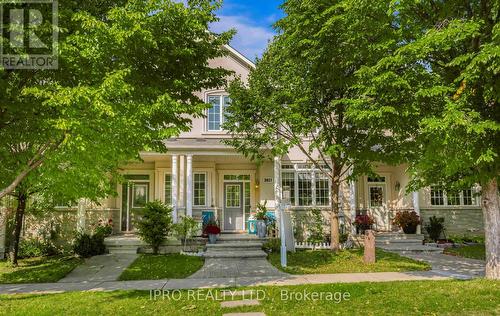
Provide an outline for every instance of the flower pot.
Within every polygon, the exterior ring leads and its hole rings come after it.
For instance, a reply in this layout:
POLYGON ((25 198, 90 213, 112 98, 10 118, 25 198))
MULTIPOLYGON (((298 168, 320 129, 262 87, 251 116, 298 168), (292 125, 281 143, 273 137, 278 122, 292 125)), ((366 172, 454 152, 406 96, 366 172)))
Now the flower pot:
POLYGON ((406 227, 402 227, 404 233, 407 234, 415 234, 417 230, 417 226, 404 226, 406 227))
POLYGON ((266 221, 264 220, 257 220, 257 236, 260 238, 265 238, 267 234, 267 228, 266 221))
POLYGON ((209 244, 215 244, 217 240, 217 235, 215 234, 208 234, 209 244))

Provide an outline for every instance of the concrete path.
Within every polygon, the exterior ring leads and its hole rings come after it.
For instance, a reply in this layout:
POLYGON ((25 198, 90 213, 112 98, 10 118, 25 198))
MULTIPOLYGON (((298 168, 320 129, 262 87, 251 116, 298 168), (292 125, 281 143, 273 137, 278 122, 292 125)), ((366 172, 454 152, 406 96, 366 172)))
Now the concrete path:
POLYGON ((122 272, 137 258, 138 254, 107 254, 92 257, 85 260, 85 262, 77 267, 65 277, 58 282, 60 283, 84 283, 93 282, 116 281, 122 272))
POLYGON ((480 277, 484 276, 485 266, 485 261, 465 258, 443 254, 437 253, 416 253, 414 254, 402 254, 404 256, 417 260, 428 262, 432 267, 432 272, 441 275, 461 279, 467 279, 480 277))
POLYGON ((429 271, 422 272, 397 272, 363 273, 321 274, 299 275, 290 275, 266 277, 243 277, 229 278, 177 279, 146 281, 100 281, 70 282, 27 284, 10 284, 0 285, 0 294, 27 293, 57 293, 71 291, 102 291, 125 290, 174 290, 206 288, 226 288, 256 286, 281 286, 307 284, 354 283, 363 282, 379 282, 402 281, 429 280, 446 280, 452 278, 429 271))
POLYGON ((210 278, 226 278, 249 277, 282 277, 288 275, 285 273, 280 271, 269 263, 265 258, 206 258, 204 266, 198 271, 189 277, 193 279, 210 278))

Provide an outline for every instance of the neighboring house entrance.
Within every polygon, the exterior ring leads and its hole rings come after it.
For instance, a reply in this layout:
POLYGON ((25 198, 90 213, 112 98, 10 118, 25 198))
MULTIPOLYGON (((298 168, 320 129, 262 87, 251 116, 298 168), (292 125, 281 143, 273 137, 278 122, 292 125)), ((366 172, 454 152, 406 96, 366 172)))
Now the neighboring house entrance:
POLYGON ((139 218, 139 213, 145 206, 149 199, 149 176, 135 175, 131 176, 126 176, 127 182, 122 185, 122 197, 121 220, 121 230, 124 232, 131 232, 135 230, 135 223, 139 218))
POLYGON ((243 183, 229 183, 225 182, 224 185, 224 230, 229 231, 234 231, 241 230, 243 226, 243 213, 244 209, 243 204, 244 203, 243 196, 243 183))
POLYGON ((388 209, 387 202, 387 188, 386 177, 368 177, 367 182, 367 197, 369 212, 373 217, 375 221, 375 229, 379 231, 390 231, 390 213, 388 209))

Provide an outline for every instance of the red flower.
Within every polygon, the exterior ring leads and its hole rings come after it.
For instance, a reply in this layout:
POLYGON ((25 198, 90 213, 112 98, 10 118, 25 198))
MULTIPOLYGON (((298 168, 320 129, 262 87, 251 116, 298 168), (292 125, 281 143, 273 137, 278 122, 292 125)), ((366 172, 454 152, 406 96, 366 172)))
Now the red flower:
POLYGON ((214 225, 208 225, 207 227, 206 225, 205 232, 207 234, 212 234, 216 235, 220 233, 221 231, 219 227, 214 225))

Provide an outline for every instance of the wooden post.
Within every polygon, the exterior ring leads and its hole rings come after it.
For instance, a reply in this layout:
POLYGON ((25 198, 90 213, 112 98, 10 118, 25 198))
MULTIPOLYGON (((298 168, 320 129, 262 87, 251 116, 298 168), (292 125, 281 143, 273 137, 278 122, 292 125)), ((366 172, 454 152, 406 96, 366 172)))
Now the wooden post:
POLYGON ((365 234, 364 243, 364 263, 367 264, 375 263, 376 259, 375 246, 375 236, 372 230, 366 230, 365 234))

